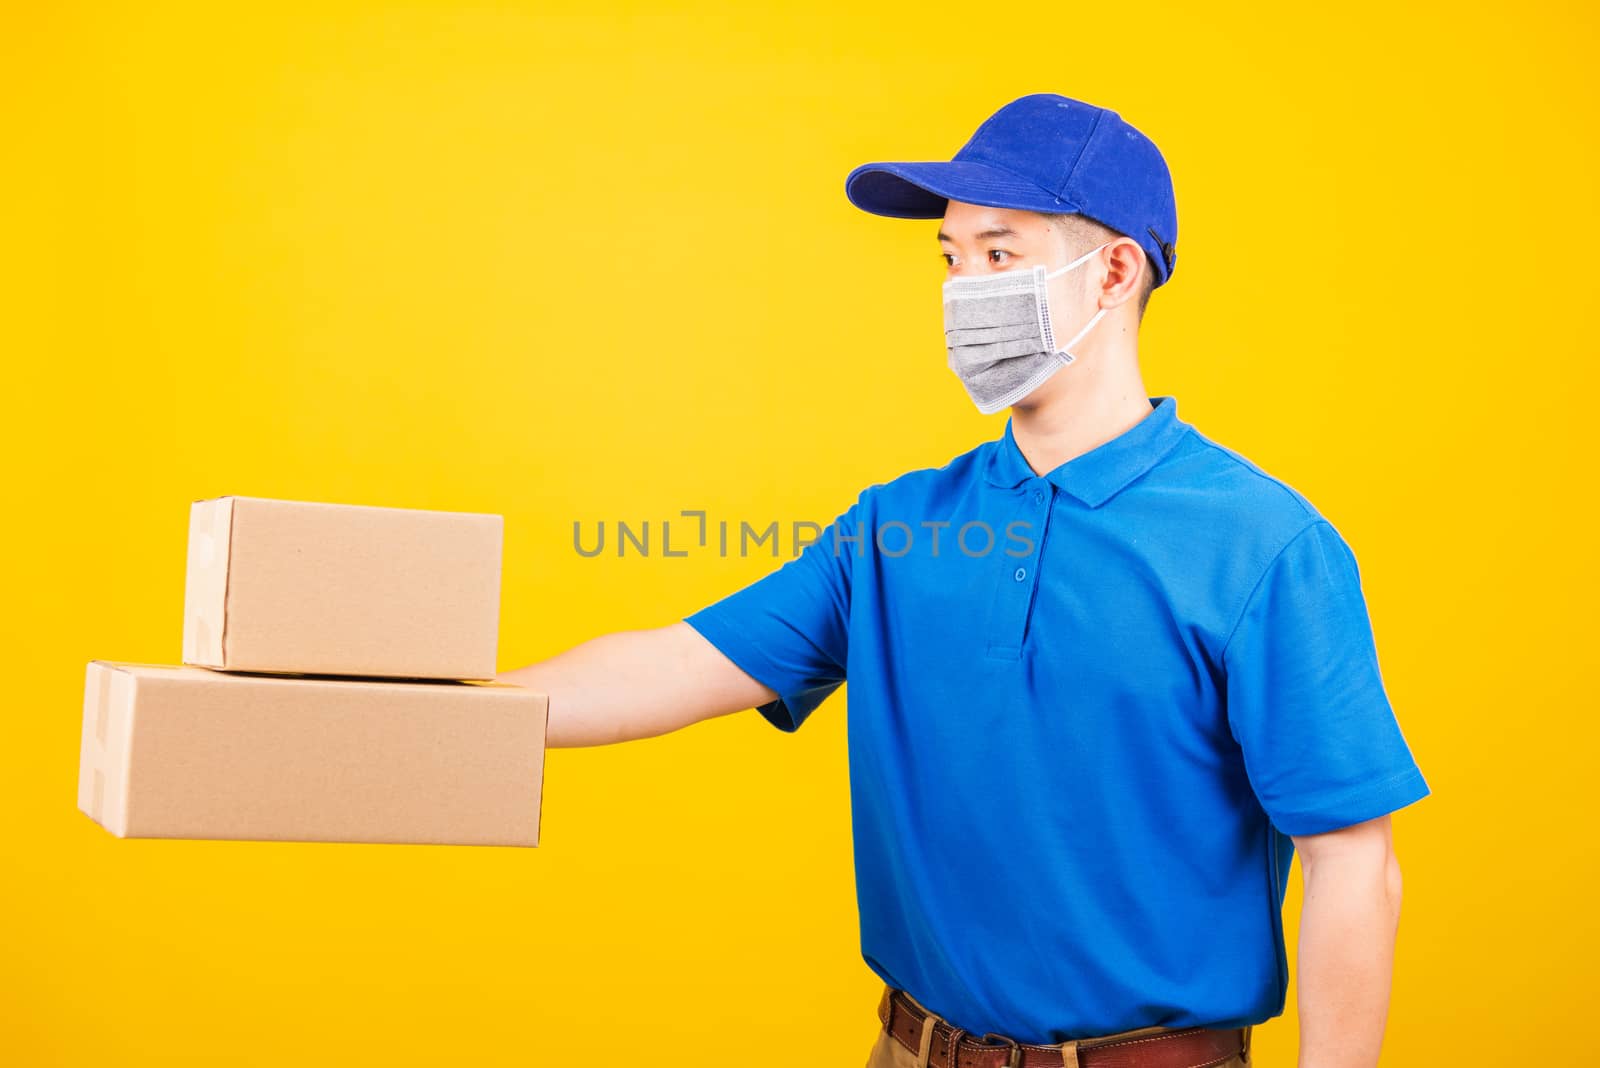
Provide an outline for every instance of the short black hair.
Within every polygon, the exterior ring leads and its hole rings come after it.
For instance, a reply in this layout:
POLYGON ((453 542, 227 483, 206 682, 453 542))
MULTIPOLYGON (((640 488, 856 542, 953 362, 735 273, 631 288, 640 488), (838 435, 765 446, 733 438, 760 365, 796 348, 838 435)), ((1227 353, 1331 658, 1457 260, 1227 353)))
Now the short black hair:
MULTIPOLYGON (((1061 214, 1038 213, 1052 226, 1058 229, 1066 236, 1069 255, 1075 258, 1106 242, 1125 235, 1081 213, 1061 214)), ((1156 282, 1156 274, 1147 253, 1145 255, 1142 287, 1137 304, 1139 322, 1142 322, 1147 304, 1156 282)))

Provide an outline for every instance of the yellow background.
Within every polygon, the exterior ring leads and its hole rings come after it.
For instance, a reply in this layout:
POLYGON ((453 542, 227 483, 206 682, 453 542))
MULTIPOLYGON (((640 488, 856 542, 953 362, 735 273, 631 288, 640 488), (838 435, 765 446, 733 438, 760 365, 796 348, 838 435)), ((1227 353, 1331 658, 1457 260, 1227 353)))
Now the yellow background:
MULTIPOLYGON (((507 529, 501 668, 517 667, 604 631, 666 623, 776 567, 771 557, 578 557, 571 523, 663 521, 690 507, 729 521, 828 520, 866 484, 944 460, 999 432, 1005 416, 979 417, 944 364, 935 224, 869 217, 842 196, 847 170, 868 160, 949 158, 987 114, 1023 92, 1054 91, 1111 106, 1157 141, 1176 175, 1179 270, 1151 300, 1141 359, 1150 393, 1177 395, 1183 417, 1307 493, 1357 551, 1390 695, 1435 795, 1395 818, 1406 892, 1384 1065, 1431 1065, 1491 1055, 1531 1064, 1586 1060, 1594 953, 1594 615, 1595 22, 1586 4, 970 4, 620 7, 400 2, 358 5, 27 5, 0 34, 6 617, 10 680, 0 766, 0 1063, 24 1065, 854 1064, 866 1058, 880 985, 858 957, 842 695, 791 737, 749 712, 629 745, 551 753, 538 850, 116 840, 74 809, 82 675, 87 659, 177 660, 188 502, 227 493, 504 513, 507 529)), ((1260 1064, 1291 1066, 1297 1041, 1294 986, 1286 1013, 1256 1031, 1260 1064)), ((1286 911, 1292 964, 1302 884, 1297 866, 1286 911)))

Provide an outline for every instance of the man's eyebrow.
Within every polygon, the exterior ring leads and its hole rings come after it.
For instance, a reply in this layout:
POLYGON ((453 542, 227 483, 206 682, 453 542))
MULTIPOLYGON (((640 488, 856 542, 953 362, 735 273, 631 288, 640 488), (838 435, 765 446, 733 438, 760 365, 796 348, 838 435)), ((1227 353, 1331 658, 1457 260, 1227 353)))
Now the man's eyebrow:
MULTIPOLYGON (((1019 233, 1008 226, 1001 225, 983 231, 975 235, 976 240, 983 240, 992 238, 1021 237, 1019 233)), ((941 242, 954 240, 941 229, 937 235, 937 239, 941 242)))

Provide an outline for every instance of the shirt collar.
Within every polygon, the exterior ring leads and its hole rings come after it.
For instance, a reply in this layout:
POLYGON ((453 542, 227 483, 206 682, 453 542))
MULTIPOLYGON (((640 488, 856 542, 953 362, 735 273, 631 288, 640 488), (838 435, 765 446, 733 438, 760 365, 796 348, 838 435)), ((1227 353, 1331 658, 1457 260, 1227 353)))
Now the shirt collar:
POLYGON ((1007 418, 1003 435, 993 446, 985 473, 989 483, 1012 489, 1029 480, 1042 477, 1091 507, 1099 507, 1163 458, 1191 426, 1179 418, 1175 396, 1149 397, 1152 413, 1118 435, 1041 475, 1036 475, 1014 440, 1011 417, 1007 418))

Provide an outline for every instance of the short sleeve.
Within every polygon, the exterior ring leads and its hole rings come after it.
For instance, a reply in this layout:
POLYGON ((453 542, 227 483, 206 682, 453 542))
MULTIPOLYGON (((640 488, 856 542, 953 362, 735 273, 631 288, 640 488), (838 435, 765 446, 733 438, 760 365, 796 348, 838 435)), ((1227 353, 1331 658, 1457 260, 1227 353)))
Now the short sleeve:
POLYGON ((1373 819, 1425 797, 1431 792, 1402 734, 1381 679, 1372 629, 1354 555, 1330 522, 1320 518, 1296 535, 1273 561, 1252 592, 1224 650, 1227 713, 1233 737, 1239 742, 1251 787, 1274 825, 1287 835, 1316 834, 1373 819))
POLYGON ((862 544, 857 523, 857 505, 850 506, 794 557, 766 576, 683 619, 740 668, 779 696, 757 710, 778 729, 792 732, 845 681, 852 561, 862 544))

